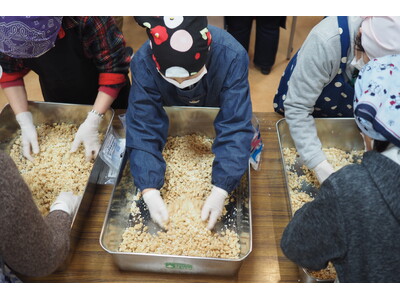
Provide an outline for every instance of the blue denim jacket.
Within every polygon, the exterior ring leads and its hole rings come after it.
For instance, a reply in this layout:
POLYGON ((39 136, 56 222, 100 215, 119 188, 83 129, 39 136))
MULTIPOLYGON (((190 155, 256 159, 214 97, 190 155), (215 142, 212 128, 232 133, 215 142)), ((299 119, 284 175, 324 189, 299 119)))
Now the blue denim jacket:
POLYGON ((182 90, 164 80, 158 72, 152 59, 152 54, 148 41, 143 45, 134 56, 131 63, 132 83, 126 120, 127 128, 127 147, 130 157, 131 171, 136 185, 139 189, 152 188, 160 189, 163 185, 166 165, 162 155, 168 132, 168 118, 162 106, 186 106, 221 107, 214 123, 216 135, 212 150, 215 155, 212 171, 212 183, 230 193, 235 187, 248 167, 253 131, 251 122, 252 112, 248 79, 248 67, 249 61, 247 51, 226 31, 209 25, 212 38, 209 60, 206 65, 207 73, 191 90, 182 90))

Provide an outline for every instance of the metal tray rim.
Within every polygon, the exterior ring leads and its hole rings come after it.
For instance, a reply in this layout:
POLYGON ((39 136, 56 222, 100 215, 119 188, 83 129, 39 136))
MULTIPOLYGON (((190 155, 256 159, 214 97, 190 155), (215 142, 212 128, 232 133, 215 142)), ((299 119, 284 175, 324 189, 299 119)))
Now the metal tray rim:
MULTIPOLYGON (((252 238, 249 239, 250 243, 249 244, 249 250, 242 258, 238 259, 230 259, 218 258, 206 257, 190 256, 176 255, 162 254, 148 253, 126 252, 112 251, 107 248, 102 242, 104 233, 108 218, 111 206, 112 199, 116 188, 117 188, 117 184, 115 184, 112 191, 107 208, 106 214, 104 219, 101 232, 99 238, 99 242, 103 250, 111 254, 122 255, 146 256, 168 257, 175 258, 188 258, 198 260, 205 260, 222 261, 237 262, 241 262, 251 254, 252 250, 252 238)), ((251 203, 251 190, 250 177, 249 178, 249 220, 250 228, 252 228, 251 203)), ((250 176, 250 171, 248 168, 248 176, 250 176)), ((249 163, 249 168, 251 167, 249 163)))
MULTIPOLYGON (((282 164, 283 171, 284 175, 286 188, 285 191, 287 196, 290 212, 290 219, 292 219, 293 215, 293 210, 292 205, 290 199, 289 187, 288 182, 289 182, 285 168, 285 161, 282 149, 283 149, 282 144, 281 137, 279 129, 280 123, 286 122, 286 118, 282 118, 276 122, 276 128, 278 139, 282 164)), ((298 266, 299 270, 304 272, 306 276, 310 277, 313 280, 317 282, 324 283, 330 283, 334 281, 335 280, 323 279, 322 279, 312 276, 307 269, 300 266, 298 266)), ((343 120, 354 119, 352 118, 314 118, 317 119, 328 119, 343 120)))
MULTIPOLYGON (((106 138, 110 133, 112 127, 112 123, 115 115, 114 110, 110 107, 109 109, 111 113, 110 121, 107 127, 104 137, 103 142, 106 138)), ((101 143, 101 145, 97 156, 93 162, 92 173, 93 169, 93 168, 98 160, 102 160, 99 155, 101 151, 102 151, 104 147, 104 143, 101 143)), ((90 174, 89 177, 86 183, 85 190, 85 192, 89 184, 89 182, 90 174)), ((77 213, 76 213, 73 219, 73 224, 76 217, 77 217, 77 213)), ((96 179, 96 185, 100 185, 99 182, 98 184, 96 179)), ((78 105, 82 105, 84 104, 80 104, 78 105)))
MULTIPOLYGON (((28 103, 28 107, 33 104, 34 105, 50 105, 75 106, 89 106, 86 104, 81 104, 65 103, 53 102, 37 101, 33 101, 29 100, 28 103)), ((108 135, 111 129, 112 125, 112 121, 114 117, 114 110, 110 107, 109 109, 111 113, 110 121, 108 125, 106 130, 105 137, 108 135)), ((72 228, 75 222, 74 222, 77 216, 77 213, 79 209, 79 206, 76 212, 73 217, 71 224, 71 228, 72 228)), ((90 175, 93 170, 93 167, 92 169, 86 182, 84 191, 86 191, 88 187, 90 175)), ((94 166, 97 161, 101 159, 99 154, 93 162, 93 166, 94 166)), ((0 115, 8 106, 11 107, 9 103, 7 103, 0 112, 0 115)), ((98 153, 103 149, 103 143, 102 143, 98 153)), ((83 196, 86 193, 84 192, 83 196)))
MULTIPOLYGON (((85 185, 84 191, 82 195, 82 199, 75 213, 72 218, 69 235, 70 239, 70 249, 66 258, 60 265, 57 270, 63 270, 68 266, 69 262, 74 254, 74 250, 76 246, 79 241, 79 237, 82 230, 81 225, 82 227, 82 215, 86 215, 89 209, 94 196, 95 190, 89 192, 91 184, 97 185, 98 177, 95 182, 93 181, 94 177, 92 178, 95 166, 104 163, 98 154, 94 161, 85 185)), ((91 106, 91 105, 84 104, 64 103, 56 102, 36 101, 28 100, 28 107, 37 107, 40 111, 40 107, 53 107, 77 106, 86 107, 91 106)), ((112 123, 115 114, 113 109, 110 107, 107 112, 110 118, 107 125, 104 128, 104 132, 106 138, 112 128, 112 123)), ((12 114, 13 112, 11 106, 8 102, 4 107, 0 109, 0 115, 7 112, 5 111, 10 109, 12 114)), ((101 143, 99 151, 103 149, 105 143, 101 143)))

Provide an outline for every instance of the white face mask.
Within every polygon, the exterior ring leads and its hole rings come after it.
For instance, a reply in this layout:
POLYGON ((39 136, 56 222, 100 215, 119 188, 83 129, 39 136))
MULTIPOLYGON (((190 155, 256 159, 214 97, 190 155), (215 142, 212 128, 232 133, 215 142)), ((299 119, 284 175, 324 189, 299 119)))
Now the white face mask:
POLYGON ((0 79, 1 79, 3 71, 1 65, 0 66, 0 79))
POLYGON ((356 55, 351 62, 351 65, 355 68, 359 70, 361 70, 365 65, 365 63, 363 58, 363 54, 362 53, 360 59, 356 60, 356 55))
POLYGON ((160 73, 163 78, 168 82, 172 84, 181 89, 183 89, 192 85, 200 81, 205 74, 207 74, 207 70, 205 66, 203 70, 197 77, 190 79, 186 80, 181 83, 180 83, 173 79, 166 77, 162 74, 160 73))

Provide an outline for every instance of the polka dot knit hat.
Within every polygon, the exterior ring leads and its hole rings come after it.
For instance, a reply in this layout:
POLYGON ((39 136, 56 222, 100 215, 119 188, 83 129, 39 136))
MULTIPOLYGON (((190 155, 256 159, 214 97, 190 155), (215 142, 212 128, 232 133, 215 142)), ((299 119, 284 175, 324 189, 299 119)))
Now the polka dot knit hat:
POLYGON ((159 72, 166 77, 173 77, 182 78, 192 76, 197 74, 207 62, 211 41, 211 35, 207 27, 207 17, 187 17, 177 16, 175 17, 166 16, 162 17, 135 17, 136 22, 141 26, 146 28, 147 33, 150 39, 150 46, 153 53, 152 57, 159 72))
POLYGON ((363 133, 376 140, 384 141, 388 141, 400 148, 400 55, 388 55, 383 57, 373 59, 361 69, 355 84, 354 113, 356 123, 363 133))

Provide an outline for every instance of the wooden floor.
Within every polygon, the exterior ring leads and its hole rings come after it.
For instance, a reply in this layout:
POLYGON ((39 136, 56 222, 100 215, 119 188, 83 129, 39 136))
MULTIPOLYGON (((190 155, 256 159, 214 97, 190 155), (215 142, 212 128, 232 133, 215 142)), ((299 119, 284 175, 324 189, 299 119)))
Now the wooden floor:
MULTIPOLYGON (((275 64, 270 75, 262 75, 259 70, 255 69, 253 62, 255 27, 254 25, 250 43, 250 47, 249 51, 250 61, 249 78, 253 108, 254 112, 273 112, 272 100, 274 96, 282 74, 288 62, 286 58, 287 54, 290 32, 293 17, 288 17, 286 29, 280 29, 280 41, 275 64)), ((132 17, 124 17, 123 32, 128 46, 130 46, 136 51, 148 39, 144 29, 135 23, 132 17)), ((299 16, 297 19, 293 45, 293 54, 297 51, 307 36, 312 27, 320 21, 323 17, 303 16, 299 16)), ((37 75, 31 71, 24 79, 28 95, 29 100, 43 101, 37 75)), ((221 26, 221 17, 209 17, 209 23, 221 26)), ((7 102, 2 90, 0 88, 0 110, 7 102)))

